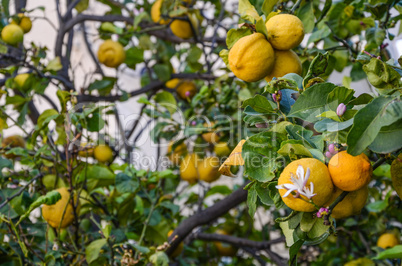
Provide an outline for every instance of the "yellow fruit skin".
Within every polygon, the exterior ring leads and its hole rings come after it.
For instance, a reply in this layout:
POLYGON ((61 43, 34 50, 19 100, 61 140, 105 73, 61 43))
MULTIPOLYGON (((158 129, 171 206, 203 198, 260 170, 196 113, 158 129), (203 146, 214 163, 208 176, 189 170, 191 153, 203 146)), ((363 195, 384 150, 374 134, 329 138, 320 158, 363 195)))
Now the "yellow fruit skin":
POLYGON ((111 148, 109 146, 105 145, 98 145, 94 150, 94 156, 99 162, 104 163, 109 162, 112 160, 113 156, 113 152, 111 148))
POLYGON ((357 156, 353 156, 349 154, 345 151, 341 151, 332 157, 329 162, 328 167, 332 180, 335 186, 344 191, 354 191, 359 189, 366 185, 370 182, 372 174, 372 167, 367 156, 363 153, 357 156))
MULTIPOLYGON (((183 242, 182 241, 179 245, 170 256, 173 258, 174 258, 180 255, 182 251, 184 246, 183 242)), ((171 230, 168 232, 168 236, 169 238, 174 231, 172 230, 171 230)))
POLYGON ((26 82, 27 80, 30 76, 30 74, 26 73, 25 73, 17 75, 14 79, 14 81, 16 85, 17 89, 19 89, 23 91, 26 91, 30 89, 30 85, 29 82, 26 82))
POLYGON ((220 142, 215 145, 214 150, 215 154, 220 157, 227 156, 231 153, 231 151, 228 146, 227 143, 223 142, 220 142))
MULTIPOLYGON (((217 241, 214 241, 213 243, 217 249, 220 256, 226 256, 231 257, 235 256, 237 252, 237 248, 236 248, 229 244, 217 241)), ((226 231, 222 230, 217 230, 216 233, 218 234, 229 235, 226 231)))
POLYGON ((17 44, 22 42, 24 33, 22 28, 20 26, 13 24, 9 24, 4 27, 1 32, 1 37, 5 43, 9 44, 10 45, 17 45, 17 44))
POLYGON ((294 51, 290 50, 283 51, 279 50, 275 50, 275 61, 273 69, 269 75, 265 78, 267 82, 270 82, 274 77, 278 78, 282 77, 287 74, 292 73, 294 73, 300 75, 302 74, 302 65, 300 60, 298 56, 294 51))
POLYGON ((390 233, 383 233, 379 238, 377 242, 377 246, 382 248, 384 249, 391 248, 399 244, 399 240, 394 234, 390 233))
MULTIPOLYGON (((358 214, 365 205, 368 197, 368 187, 364 186, 358 190, 351 192, 340 202, 336 205, 331 214, 333 218, 338 219, 343 219, 353 215, 358 214)), ((336 187, 334 187, 334 191, 330 200, 323 206, 330 206, 335 200, 343 191, 336 187)))
POLYGON ((168 19, 161 19, 161 11, 160 11, 163 1, 164 0, 158 0, 152 5, 151 12, 151 17, 153 22, 158 23, 164 25, 169 23, 171 21, 168 19))
POLYGON ((402 197, 402 153, 392 162, 391 167, 391 173, 392 183, 395 190, 401 199, 402 197))
POLYGON ((167 88, 171 89, 175 89, 177 86, 178 85, 180 84, 180 79, 175 78, 173 79, 172 79, 166 82, 165 85, 167 88))
POLYGON ((173 34, 178 37, 184 39, 188 39, 194 36, 194 34, 190 23, 187 21, 176 19, 170 24, 170 28, 173 34))
POLYGON ((186 181, 190 183, 190 184, 194 184, 198 179, 198 175, 197 164, 199 159, 197 155, 195 154, 188 154, 182 161, 180 165, 180 175, 181 179, 186 181))
MULTIPOLYGON (((64 228, 68 226, 73 222, 74 218, 74 210, 70 200, 70 193, 67 188, 64 187, 56 190, 61 194, 61 199, 57 203, 53 205, 48 205, 44 204, 42 208, 42 215, 45 220, 54 228, 58 228, 60 223, 60 228, 64 228), (65 214, 64 209, 66 209, 65 214), (63 214, 64 213, 64 217, 63 214)), ((79 201, 78 203, 77 214, 79 207, 79 201)), ((78 201, 75 197, 74 202, 78 201)))
POLYGON ((79 148, 83 150, 78 151, 78 155, 81 157, 93 157, 94 155, 94 149, 92 145, 85 143, 81 143, 79 148))
POLYGON ((30 18, 25 16, 25 15, 21 13, 19 14, 18 15, 19 19, 19 23, 15 20, 13 20, 9 23, 12 24, 17 25, 21 27, 24 33, 28 33, 31 30, 32 26, 32 22, 30 18))
MULTIPOLYGON (((21 136, 17 135, 13 135, 3 139, 2 143, 2 147, 16 148, 17 147, 25 148, 25 141, 21 136)), ((9 159, 16 158, 17 156, 13 154, 3 154, 3 156, 9 159)))
POLYGON ((169 160, 174 164, 172 165, 179 165, 181 161, 183 156, 187 151, 187 147, 185 143, 184 142, 177 146, 173 152, 171 152, 172 150, 173 142, 174 141, 170 142, 168 147, 168 151, 167 151, 169 155, 168 156, 169 160))
POLYGON ((229 51, 228 59, 230 68, 235 75, 237 77, 247 82, 254 82, 262 79, 268 75, 273 69, 275 57, 274 56, 274 50, 263 34, 259 33, 254 33, 254 34, 243 37, 237 41, 229 51))
POLYGON ((193 98, 197 91, 197 88, 194 82, 188 81, 183 81, 181 82, 180 82, 176 89, 178 96, 182 99, 189 99, 193 98), (186 95, 187 91, 189 95, 189 96, 186 95))
MULTIPOLYGON (((327 166, 320 161, 316 159, 310 158, 304 158, 292 162, 285 167, 278 180, 278 185, 288 184, 292 184, 292 181, 290 179, 292 172, 296 177, 296 171, 299 165, 303 167, 305 174, 308 168, 310 168, 310 176, 307 183, 307 187, 310 187, 310 182, 314 183, 314 193, 318 194, 311 198, 315 204, 320 207, 324 205, 330 198, 332 194, 333 189, 333 185, 329 174, 327 166)), ((290 208, 296 211, 311 212, 316 210, 312 204, 306 202, 299 198, 296 198, 291 194, 286 197, 282 196, 288 191, 285 189, 279 189, 279 192, 285 204, 290 208)), ((309 200, 303 196, 300 196, 307 200, 309 200)))
MULTIPOLYGON (((219 142, 219 137, 218 133, 214 132, 210 132, 202 134, 202 138, 205 139, 203 140, 211 144, 215 144, 219 142)), ((203 126, 206 127, 212 131, 214 131, 214 129, 212 129, 215 123, 211 122, 213 123, 204 123, 203 126)))
POLYGON ((289 50, 294 48, 298 46, 302 41, 305 33, 303 24, 299 18, 293 15, 287 14, 280 14, 272 17, 266 22, 266 26, 268 33, 268 39, 271 44, 275 49, 280 50, 289 50))
POLYGON ((115 68, 117 67, 124 62, 126 57, 125 53, 124 48, 120 43, 109 39, 109 40, 104 41, 100 46, 98 52, 98 61, 108 67, 115 68))
POLYGON ((198 167, 199 179, 209 183, 216 181, 220 176, 221 175, 218 170, 220 165, 219 158, 217 157, 208 157, 198 163, 198 167))

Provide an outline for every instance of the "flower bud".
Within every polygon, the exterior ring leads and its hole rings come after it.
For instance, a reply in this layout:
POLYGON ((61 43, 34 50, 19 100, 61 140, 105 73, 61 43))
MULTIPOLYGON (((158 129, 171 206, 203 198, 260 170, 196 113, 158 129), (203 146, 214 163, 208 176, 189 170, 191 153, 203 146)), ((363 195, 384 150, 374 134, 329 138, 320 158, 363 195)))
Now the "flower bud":
POLYGON ((274 95, 273 93, 272 95, 274 102, 280 102, 282 98, 282 93, 281 91, 277 91, 274 95))
POLYGON ((335 155, 337 152, 335 149, 335 145, 336 144, 333 143, 329 144, 328 149, 328 150, 331 154, 335 155))
POLYGON ((196 121, 192 121, 191 125, 194 126, 197 124, 196 121))
POLYGON ((186 97, 190 97, 191 94, 190 91, 186 91, 185 94, 186 97))
POLYGON ((333 156, 328 150, 326 153, 325 151, 325 155, 327 158, 331 158, 333 156))
POLYGON ((316 214, 317 217, 320 218, 326 215, 328 215, 329 211, 329 209, 327 208, 322 208, 324 207, 320 208, 318 212, 316 214))
POLYGON ((340 104, 339 105, 336 110, 336 114, 340 117, 345 113, 346 109, 346 105, 342 103, 340 104))

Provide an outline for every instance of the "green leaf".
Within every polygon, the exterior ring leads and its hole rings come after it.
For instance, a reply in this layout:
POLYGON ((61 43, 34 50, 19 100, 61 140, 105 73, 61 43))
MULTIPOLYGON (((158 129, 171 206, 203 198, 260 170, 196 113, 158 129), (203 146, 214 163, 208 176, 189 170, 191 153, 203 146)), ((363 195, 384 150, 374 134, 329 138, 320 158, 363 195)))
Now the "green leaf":
POLYGON ((312 123, 316 122, 319 120, 316 116, 326 111, 326 100, 329 94, 335 87, 335 85, 330 83, 319 83, 312 86, 302 93, 297 100, 293 105, 288 116, 291 117, 296 117, 312 123))
POLYGON ((113 88, 117 80, 116 78, 109 77, 105 77, 101 80, 96 80, 92 83, 89 85, 88 90, 90 91, 97 90, 99 91, 101 95, 105 95, 109 93, 113 88))
POLYGON ((399 86, 401 83, 400 81, 401 77, 396 70, 394 70, 391 66, 377 58, 372 58, 369 63, 363 66, 363 70, 366 72, 368 80, 371 84, 377 88, 382 89, 392 89, 399 86))
POLYGON ((263 4, 261 9, 262 9, 263 14, 267 17, 268 17, 268 16, 273 10, 275 6, 278 2, 280 0, 264 0, 263 4))
POLYGON ((275 173, 274 173, 278 166, 276 160, 278 156, 277 151, 280 147, 280 145, 286 138, 284 135, 272 132, 262 132, 251 137, 243 144, 242 151, 242 157, 245 162, 245 173, 250 177, 261 182, 266 182, 271 180, 275 177, 275 173))
POLYGON ((151 256, 150 255, 150 259, 149 259, 152 264, 153 265, 164 266, 168 266, 169 264, 169 258, 165 253, 161 251, 158 251, 151 256))
POLYGON ((336 111, 339 104, 342 103, 346 104, 352 99, 354 92, 354 90, 346 88, 347 87, 337 87, 329 93, 327 97, 327 104, 330 110, 334 111, 335 112, 336 111))
POLYGON ((58 71, 62 69, 63 67, 61 63, 60 57, 55 57, 55 58, 51 60, 48 64, 46 68, 46 71, 58 71))
POLYGON ((314 17, 315 19, 314 13, 313 2, 311 1, 306 1, 298 10, 297 14, 297 18, 298 16, 302 22, 306 33, 310 33, 314 28, 314 17))
POLYGON ((257 21, 255 25, 256 28, 256 32, 263 34, 268 41, 268 32, 264 21, 262 17, 260 17, 257 21))
POLYGON ((402 101, 398 98, 387 96, 380 96, 375 99, 357 112, 354 119, 354 123, 347 137, 348 153, 355 156, 361 154, 374 140, 380 131, 382 127, 390 125, 401 118, 402 108, 402 101))
POLYGON ((300 239, 292 245, 289 249, 289 261, 290 265, 297 265, 297 263, 294 263, 296 259, 297 262, 297 256, 298 252, 303 244, 304 242, 304 240, 300 239))
POLYGON ((365 35, 367 42, 367 46, 366 44, 365 50, 369 51, 375 49, 381 45, 385 39, 386 37, 386 32, 385 30, 381 28, 374 27, 366 30, 365 35))
POLYGON ((217 185, 219 186, 215 186, 208 190, 209 191, 205 194, 205 198, 209 197, 209 196, 217 194, 228 195, 233 191, 225 185, 217 185))
POLYGON ((176 100, 172 94, 166 91, 164 91, 155 95, 155 101, 165 108, 172 114, 176 112, 177 110, 178 109, 176 100))
MULTIPOLYGON (((270 192, 269 194, 267 190, 270 188, 265 188, 263 187, 263 183, 259 183, 259 182, 255 185, 255 189, 257 193, 258 197, 264 205, 270 206, 274 205, 274 202, 270 196, 270 192)), ((278 189, 274 188, 276 191, 274 192, 277 192, 277 190, 278 189)))
POLYGON ((249 21, 253 23, 260 18, 260 17, 254 6, 247 0, 239 0, 238 11, 242 19, 248 20, 249 21))
POLYGON ((87 246, 85 250, 86 258, 87 263, 90 263, 98 259, 101 250, 103 246, 107 244, 107 240, 105 239, 99 239, 92 242, 87 246))
POLYGON ((259 113, 266 114, 272 113, 275 111, 274 110, 269 100, 265 97, 257 94, 252 98, 245 100, 242 105, 242 108, 249 106, 259 113))
POLYGON ((331 34, 331 32, 328 26, 325 25, 324 27, 320 29, 313 32, 310 36, 308 40, 308 44, 315 42, 316 42, 323 39, 327 37, 331 34))
POLYGON ((124 173, 118 173, 116 176, 115 180, 115 184, 116 188, 119 193, 134 193, 139 187, 139 181, 137 177, 135 176, 131 177, 128 175, 124 173))
POLYGON ((369 146, 372 151, 378 153, 390 153, 399 150, 402 146, 402 138, 399 136, 402 136, 402 118, 396 122, 388 126, 382 127, 378 134, 374 140, 369 146))
POLYGON ((28 210, 25 214, 21 216, 17 224, 17 225, 24 219, 29 216, 30 213, 36 208, 42 205, 43 204, 50 205, 57 204, 55 203, 61 199, 61 195, 58 191, 54 190, 49 192, 45 195, 41 196, 37 199, 30 205, 28 210))
POLYGON ((361 105, 369 103, 373 98, 374 97, 366 93, 363 93, 356 98, 352 100, 347 104, 350 105, 361 105))
POLYGON ((338 116, 335 111, 329 110, 331 111, 326 111, 316 117, 323 118, 327 118, 331 119, 335 121, 341 122, 340 118, 338 116))
POLYGON ((153 68, 156 74, 159 79, 160 80, 165 82, 169 80, 170 80, 171 75, 171 71, 169 66, 167 65, 161 64, 157 64, 153 66, 153 68))
POLYGON ((228 60, 229 50, 225 49, 222 49, 219 53, 219 55, 222 59, 228 69, 230 70, 229 64, 228 60))
POLYGON ((248 189, 247 202, 249 212, 249 216, 250 214, 251 218, 253 218, 255 214, 257 205, 257 192, 255 188, 255 183, 248 189))
POLYGON ((288 156, 293 159, 296 155, 297 158, 302 157, 313 157, 309 150, 304 146, 302 141, 298 140, 289 140, 282 142, 281 147, 278 151, 278 154, 280 154, 284 156, 288 156))
POLYGON ((62 108, 62 112, 65 112, 66 110, 66 106, 67 102, 71 99, 71 96, 70 92, 61 90, 59 90, 61 89, 57 90, 56 94, 60 102, 60 104, 62 108))
POLYGON ((98 132, 104 127, 105 123, 100 113, 99 112, 95 112, 88 116, 86 118, 87 126, 87 130, 91 132, 98 132))
POLYGON ((338 122, 328 118, 327 118, 315 123, 314 128, 317 132, 337 132, 346 129, 352 125, 354 120, 353 118, 343 122, 338 122))
POLYGON ((310 65, 307 73, 303 81, 303 85, 305 88, 309 80, 318 77, 325 79, 329 77, 329 76, 332 72, 334 67, 334 63, 335 59, 328 54, 330 53, 321 54, 323 53, 318 53, 316 57, 313 60, 310 65))
POLYGON ((395 246, 387 249, 381 252, 375 257, 373 259, 381 260, 388 259, 401 259, 402 257, 402 245, 397 245, 395 246))
POLYGON ((126 50, 126 56, 125 63, 129 68, 134 69, 136 68, 136 64, 138 64, 142 62, 144 62, 144 50, 141 49, 137 47, 132 47, 126 50))
POLYGON ((244 37, 253 33, 252 32, 249 28, 243 27, 242 28, 232 29, 231 28, 227 34, 226 41, 226 42, 228 49, 231 49, 236 42, 243 37, 244 37))
POLYGON ((76 182, 79 183, 84 182, 82 181, 87 180, 88 192, 92 191, 94 188, 98 187, 107 186, 115 183, 115 174, 108 168, 104 166, 87 164, 86 165, 76 176, 76 182))
POLYGON ((323 150, 324 146, 323 139, 319 136, 314 136, 314 132, 303 127, 299 125, 295 125, 291 124, 286 126, 286 130, 289 135, 290 138, 303 141, 303 145, 307 147, 311 146, 312 148, 316 148, 322 150, 323 150))

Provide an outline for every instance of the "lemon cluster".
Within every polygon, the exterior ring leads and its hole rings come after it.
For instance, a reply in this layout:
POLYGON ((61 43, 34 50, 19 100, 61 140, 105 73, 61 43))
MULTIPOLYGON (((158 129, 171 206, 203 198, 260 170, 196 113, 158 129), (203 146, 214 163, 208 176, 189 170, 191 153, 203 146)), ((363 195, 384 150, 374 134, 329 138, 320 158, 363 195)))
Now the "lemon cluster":
POLYGON ((316 210, 315 206, 309 203, 309 199, 302 195, 297 196, 286 194, 288 184, 295 184, 294 180, 295 176, 301 181, 296 174, 300 165, 306 173, 308 169, 310 173, 305 186, 311 189, 311 183, 313 184, 315 196, 311 199, 317 207, 327 207, 333 203, 343 191, 348 191, 347 196, 334 207, 331 214, 334 219, 342 219, 350 216, 359 213, 366 203, 368 195, 368 183, 370 182, 372 174, 372 167, 370 161, 364 153, 357 156, 352 156, 345 151, 341 151, 332 157, 329 162, 328 167, 317 159, 307 158, 296 160, 287 165, 278 179, 279 192, 285 204, 290 208, 297 211, 312 212, 316 210))
POLYGON ((220 165, 219 158, 217 157, 208 157, 201 159, 197 154, 193 153, 185 156, 180 165, 180 175, 182 179, 192 184, 200 180, 210 183, 215 181, 221 176, 218 170, 220 165))
MULTIPOLYGON (((193 37, 195 32, 198 28, 199 23, 198 19, 194 14, 190 14, 180 15, 179 16, 170 18, 162 16, 161 11, 162 6, 164 2, 163 0, 156 0, 152 6, 151 11, 151 17, 154 23, 158 23, 162 25, 166 25, 170 23, 169 27, 174 35, 180 38, 184 39, 188 39, 193 37)), ((192 0, 186 0, 182 1, 185 5, 191 4, 192 0)))
POLYGON ((1 33, 1 37, 4 42, 10 45, 16 46, 18 44, 23 42, 23 38, 25 33, 27 33, 31 30, 32 26, 32 22, 30 18, 21 13, 11 19, 10 24, 6 25, 2 30, 1 33))
POLYGON ((264 78, 269 82, 275 77, 281 77, 289 73, 295 73, 300 75, 302 71, 301 61, 295 52, 291 50, 296 47, 302 42, 305 33, 303 24, 299 18, 293 15, 287 14, 280 14, 272 17, 266 22, 266 26, 268 34, 268 39, 261 33, 257 32, 239 39, 229 51, 228 60, 231 71, 239 78, 245 81, 250 82, 258 81, 264 78))

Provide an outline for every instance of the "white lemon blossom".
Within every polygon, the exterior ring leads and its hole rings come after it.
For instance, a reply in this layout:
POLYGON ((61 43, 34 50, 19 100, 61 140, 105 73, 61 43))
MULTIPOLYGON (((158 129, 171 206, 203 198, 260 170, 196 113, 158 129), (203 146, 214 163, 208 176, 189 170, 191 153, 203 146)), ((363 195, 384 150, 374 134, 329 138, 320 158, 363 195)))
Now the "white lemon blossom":
POLYGON ((304 172, 304 168, 300 165, 299 165, 296 171, 296 176, 292 173, 291 172, 291 177, 290 179, 292 183, 289 184, 289 183, 276 186, 277 189, 286 189, 287 191, 283 196, 283 197, 287 197, 289 195, 294 191, 297 193, 293 196, 296 198, 302 195, 310 199, 314 196, 315 196, 314 191, 314 186, 312 182, 310 182, 310 188, 306 187, 308 179, 310 175, 310 168, 307 168, 306 175, 304 172))

